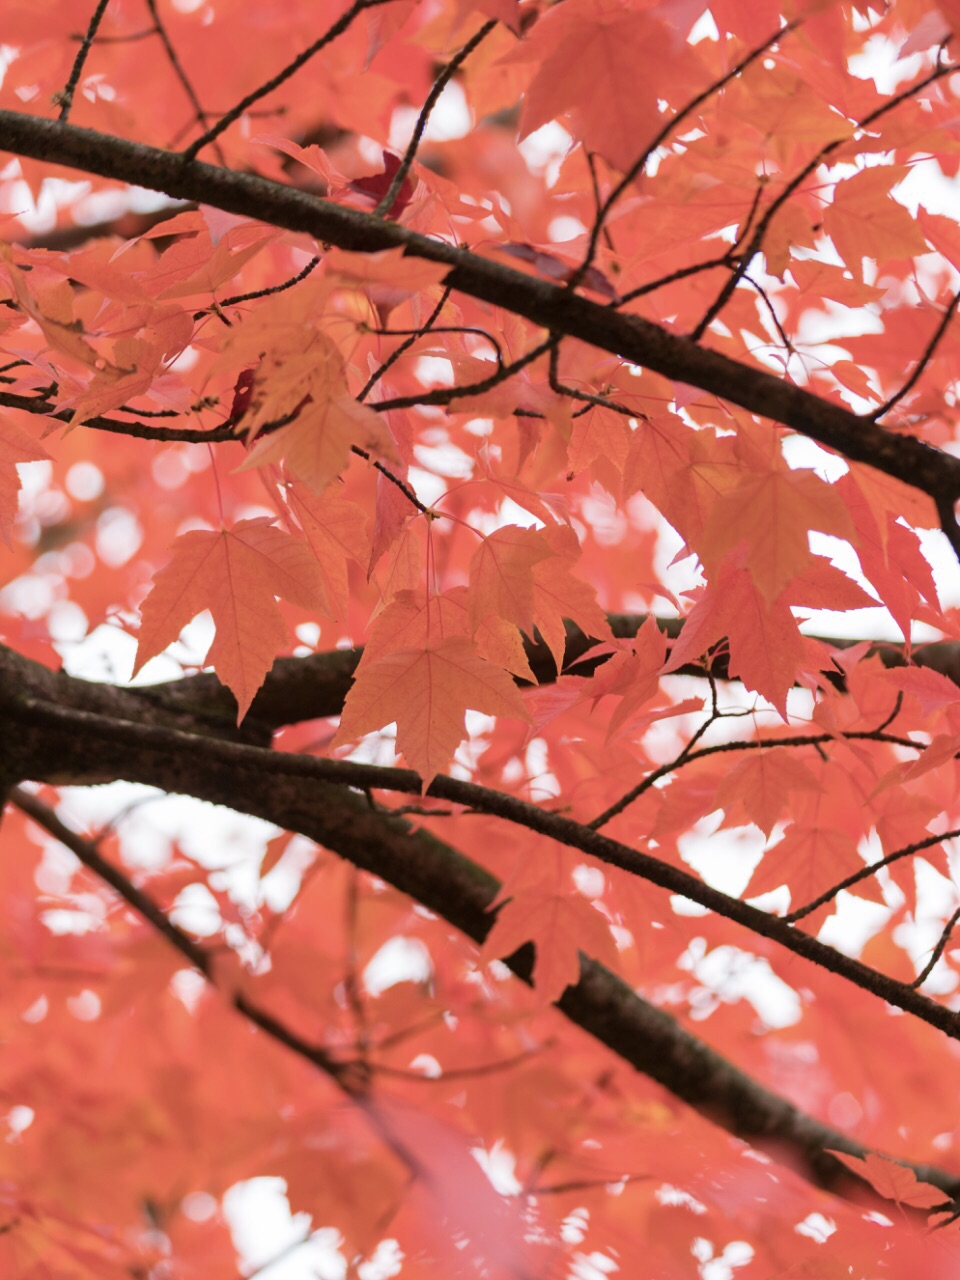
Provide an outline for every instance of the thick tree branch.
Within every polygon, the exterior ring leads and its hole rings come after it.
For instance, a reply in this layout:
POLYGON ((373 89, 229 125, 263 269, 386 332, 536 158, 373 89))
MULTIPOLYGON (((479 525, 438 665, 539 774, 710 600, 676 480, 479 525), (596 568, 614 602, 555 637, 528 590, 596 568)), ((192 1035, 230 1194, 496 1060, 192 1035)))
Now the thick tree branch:
MULTIPOLYGON (((558 1006, 570 1020, 712 1122, 791 1163, 799 1162, 805 1175, 840 1194, 863 1189, 827 1151, 834 1149, 862 1156, 868 1148, 806 1114, 747 1075, 686 1030, 673 1017, 645 1001, 605 967, 582 954, 580 982, 566 991, 558 1006)), ((495 920, 490 908, 501 888, 495 877, 426 831, 412 832, 404 820, 372 809, 358 796, 321 783, 302 790, 284 779, 245 775, 241 783, 233 769, 195 769, 193 781, 177 789, 301 832, 425 904, 479 945, 495 920)), ((160 916, 129 893, 122 877, 107 863, 105 879, 206 974, 205 953, 160 916)), ((313 1059, 314 1046, 286 1042, 267 1012, 247 1003, 237 1009, 298 1054, 313 1059)), ((912 1165, 918 1177, 944 1189, 951 1197, 960 1191, 960 1177, 935 1168, 912 1165)), ((532 977, 533 951, 528 945, 506 960, 515 973, 528 983, 532 977)), ((78 836, 46 819, 44 825, 77 852, 78 836)), ((192 767, 185 759, 177 764, 179 778, 192 767)), ((104 868, 92 862, 83 848, 84 861, 101 875, 104 868)), ((28 795, 16 800, 29 813, 33 810, 28 795)), ((328 1073, 338 1067, 326 1061, 318 1063, 328 1073)))
POLYGON ((670 378, 694 386, 797 431, 855 461, 870 465, 930 495, 944 514, 960 496, 960 460, 910 436, 890 433, 869 420, 762 370, 736 361, 635 315, 627 315, 473 253, 260 177, 228 171, 145 145, 19 113, 0 110, 0 140, 7 151, 155 190, 175 198, 197 201, 290 230, 304 232, 351 251, 370 252, 401 246, 411 255, 450 266, 446 284, 481 301, 503 307, 556 334, 573 337, 670 378))
MULTIPOLYGON (((138 723, 135 718, 103 716, 0 684, 0 706, 16 732, 0 745, 0 768, 18 779, 86 785, 98 781, 123 779, 232 805, 241 790, 243 811, 250 812, 248 796, 263 787, 265 811, 276 824, 304 833, 339 852, 343 835, 342 788, 420 794, 423 780, 411 770, 276 752, 243 743, 217 741, 203 734, 138 723), (276 816, 286 806, 296 819, 276 816)), ((548 811, 505 793, 439 774, 425 793, 529 829, 697 903, 868 991, 955 1039, 960 1039, 960 1013, 918 993, 914 988, 869 967, 753 905, 714 888, 684 870, 606 836, 559 813, 548 811)))
MULTIPOLYGON (((297 722, 339 715, 363 650, 358 648, 320 653, 302 658, 278 658, 254 702, 244 727, 255 723, 264 733, 297 722)), ((235 700, 215 675, 203 673, 136 689, 136 695, 160 708, 189 713, 203 709, 224 719, 236 716, 235 700)), ((868 653, 879 658, 887 668, 915 665, 936 671, 960 686, 960 642, 943 641, 914 646, 908 659, 901 643, 875 640, 868 653)), ((590 675, 606 657, 580 660, 596 643, 569 623, 564 668, 576 675, 590 675)), ((529 664, 539 683, 551 683, 558 673, 552 656, 545 643, 524 643, 529 664)), ((690 663, 673 674, 728 680, 727 654, 720 652, 713 657, 709 665, 690 663)), ((643 614, 612 614, 607 617, 615 638, 626 639, 634 637, 649 615, 643 614)), ((657 617, 658 627, 673 641, 680 637, 684 619, 657 617)), ((863 642, 859 639, 819 636, 813 637, 830 648, 842 651, 863 642)), ((828 678, 842 687, 841 674, 827 671, 828 678)))

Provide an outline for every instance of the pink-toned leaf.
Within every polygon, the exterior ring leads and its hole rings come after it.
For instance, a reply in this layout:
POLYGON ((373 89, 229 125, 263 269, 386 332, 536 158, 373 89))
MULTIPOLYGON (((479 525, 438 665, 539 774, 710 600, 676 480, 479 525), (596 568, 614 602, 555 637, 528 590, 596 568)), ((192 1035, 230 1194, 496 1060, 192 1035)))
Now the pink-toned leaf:
POLYGON ((216 531, 191 531, 176 540, 169 563, 154 575, 153 585, 141 608, 141 623, 134 674, 177 639, 184 626, 198 614, 209 608, 217 631, 206 658, 238 700, 238 722, 242 720, 278 652, 289 642, 289 633, 275 600, 278 595, 304 608, 323 609, 325 594, 319 567, 305 542, 275 527, 267 518, 256 518, 216 531))

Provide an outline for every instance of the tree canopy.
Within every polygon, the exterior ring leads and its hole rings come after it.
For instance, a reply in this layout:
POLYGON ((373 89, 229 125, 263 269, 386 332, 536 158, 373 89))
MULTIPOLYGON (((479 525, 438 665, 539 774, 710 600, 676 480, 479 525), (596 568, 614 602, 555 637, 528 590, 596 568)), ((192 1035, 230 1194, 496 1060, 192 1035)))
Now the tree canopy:
POLYGON ((960 1256, 960 1128, 953 1081, 960 1037, 960 801, 960 450, 957 446, 960 276, 960 4, 955 0, 353 0, 7 0, 0 18, 0 642, 2 1118, 0 1262, 17 1279, 202 1280, 258 1275, 536 1277, 955 1277, 960 1256), (282 1192, 301 1236, 246 1245, 240 1211, 269 1185, 282 1192))

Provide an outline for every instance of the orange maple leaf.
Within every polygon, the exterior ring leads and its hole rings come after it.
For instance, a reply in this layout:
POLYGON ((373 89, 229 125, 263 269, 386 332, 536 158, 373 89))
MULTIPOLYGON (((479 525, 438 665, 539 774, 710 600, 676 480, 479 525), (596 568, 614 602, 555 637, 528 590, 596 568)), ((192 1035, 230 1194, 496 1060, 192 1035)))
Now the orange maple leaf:
POLYGON ((774 747, 751 752, 724 775, 716 792, 717 803, 723 807, 732 824, 741 818, 755 824, 768 837, 790 803, 791 792, 798 790, 816 791, 818 783, 811 771, 787 749, 774 747))
POLYGON ((885 1198, 916 1208, 928 1209, 943 1205, 951 1198, 945 1191, 928 1183, 919 1181, 913 1170, 892 1160, 869 1151, 864 1159, 840 1151, 828 1149, 829 1153, 872 1186, 877 1193, 885 1198))
POLYGON ((474 554, 470 567, 470 611, 472 623, 476 627, 490 614, 515 624, 528 634, 532 634, 534 623, 534 565, 553 554, 539 530, 509 524, 485 538, 474 554))
MULTIPOLYGON (((358 672, 374 659, 398 648, 426 648, 432 636, 436 639, 453 636, 471 637, 467 588, 461 586, 428 598, 409 590, 400 590, 378 616, 365 646, 358 672)), ((529 665, 519 630, 512 623, 491 614, 471 634, 479 656, 534 685, 536 678, 529 665)))
POLYGON ((838 252, 856 280, 863 281, 863 259, 868 256, 880 265, 891 259, 905 258, 926 252, 926 241, 914 216, 890 195, 891 188, 908 175, 906 166, 873 166, 837 183, 833 201, 824 211, 823 229, 831 238, 838 252))
POLYGON ((606 616, 597 603, 594 588, 569 572, 579 552, 579 543, 569 526, 552 525, 540 530, 509 525, 498 530, 484 540, 471 560, 469 593, 471 622, 476 631, 493 619, 512 624, 531 636, 537 627, 552 653, 559 672, 562 667, 566 637, 563 619, 570 618, 587 634, 603 639, 613 639, 606 616))
POLYGON ((274 526, 267 517, 240 521, 230 529, 190 531, 176 540, 170 562, 154 576, 152 589, 141 607, 141 625, 134 675, 152 658, 177 639, 183 627, 196 615, 209 608, 217 632, 206 658, 237 698, 239 724, 279 651, 289 642, 289 632, 274 598, 280 596, 304 608, 323 610, 325 603, 324 585, 318 564, 303 541, 274 526))
POLYGON ((597 602, 595 588, 571 574, 571 566, 576 563, 580 549, 576 535, 568 525, 548 526, 539 532, 544 543, 552 549, 553 554, 533 566, 534 623, 552 653, 558 672, 562 669, 566 642, 564 619, 570 619, 587 635, 609 642, 613 637, 606 615, 597 602))
POLYGON ((238 470, 245 470, 283 460, 290 475, 302 481, 319 494, 346 469, 354 445, 389 459, 396 459, 396 453, 388 430, 375 411, 359 403, 346 392, 327 389, 324 393, 317 390, 307 393, 294 421, 256 441, 248 457, 238 470))
POLYGON ((669 672, 697 659, 725 636, 729 641, 729 671, 749 688, 761 694, 776 707, 786 720, 786 696, 803 661, 805 641, 787 604, 780 597, 769 605, 759 592, 752 576, 743 564, 743 548, 725 558, 715 579, 703 592, 687 618, 679 640, 675 643, 665 669, 669 672))
POLYGON ((639 489, 691 546, 703 546, 703 528, 718 498, 741 479, 741 469, 736 459, 734 441, 729 437, 719 437, 710 429, 692 430, 677 415, 661 412, 638 422, 623 475, 623 492, 626 497, 639 489))
POLYGON ((509 955, 525 943, 533 941, 536 947, 533 977, 536 996, 546 1004, 559 999, 567 987, 580 980, 580 950, 609 963, 616 961, 616 952, 608 921, 583 895, 575 891, 562 892, 548 891, 542 886, 520 891, 502 906, 481 950, 481 962, 509 955))
POLYGON ((345 620, 349 604, 348 560, 353 559, 364 566, 369 554, 369 537, 365 514, 359 506, 329 489, 319 496, 309 489, 294 485, 288 492, 289 504, 316 559, 323 581, 325 596, 324 612, 334 619, 345 620))
POLYGON ((638 632, 630 648, 615 654, 609 661, 603 664, 584 689, 583 695, 598 699, 606 695, 620 696, 622 700, 611 718, 607 736, 609 742, 623 726, 629 723, 633 718, 657 692, 667 653, 666 637, 654 618, 648 618, 638 632))
POLYGON ((332 744, 336 746, 396 721, 398 750, 422 777, 425 790, 435 775, 445 769, 464 736, 465 712, 469 707, 490 715, 509 716, 529 721, 520 693, 507 673, 481 658, 472 643, 463 636, 453 636, 418 647, 408 647, 387 653, 359 670, 345 701, 340 726, 332 744))
POLYGON ((789 583, 806 569, 812 558, 807 530, 814 529, 843 538, 854 538, 854 526, 837 490, 810 470, 792 470, 783 465, 746 475, 740 483, 719 498, 705 524, 697 551, 709 574, 726 554, 743 542, 749 547, 747 566, 764 600, 772 602, 789 583))
MULTIPOLYGON (((862 870, 865 863, 858 852, 856 841, 846 832, 828 824, 825 818, 821 825, 793 823, 787 830, 782 840, 766 852, 753 874, 743 896, 749 898, 761 896, 786 884, 790 888, 792 909, 798 909, 806 905, 839 881, 862 870)), ((882 891, 873 877, 859 881, 855 888, 856 895, 883 903, 882 891)), ((803 918, 804 927, 815 932, 825 917, 835 910, 836 904, 832 900, 803 918)))
POLYGON ((50 457, 29 432, 15 425, 9 416, 5 416, 0 424, 0 534, 7 546, 11 548, 11 536, 18 506, 18 498, 21 485, 17 469, 17 463, 46 460, 50 457))
POLYGON ((669 64, 671 90, 682 96, 699 88, 699 59, 686 42, 686 32, 659 18, 669 6, 644 12, 622 4, 622 0, 571 0, 545 13, 512 60, 537 62, 539 68, 525 94, 520 129, 522 138, 568 110, 575 116, 585 144, 624 171, 660 129, 657 89, 664 84, 660 69, 669 64))

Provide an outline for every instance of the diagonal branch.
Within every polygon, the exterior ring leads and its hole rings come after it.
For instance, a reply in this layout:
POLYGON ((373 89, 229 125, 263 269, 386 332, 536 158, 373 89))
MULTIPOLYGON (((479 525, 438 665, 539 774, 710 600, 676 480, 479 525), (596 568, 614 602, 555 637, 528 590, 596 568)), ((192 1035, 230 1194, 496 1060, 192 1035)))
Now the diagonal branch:
MULTIPOLYGON (((202 128, 207 117, 191 81, 185 71, 157 7, 157 0, 145 0, 154 25, 154 30, 162 45, 170 66, 194 111, 194 122, 202 128)), ((225 158, 219 144, 215 144, 214 150, 219 163, 226 164, 225 158)))
POLYGON ((374 211, 374 216, 389 217, 400 191, 412 165, 431 114, 439 99, 452 78, 470 55, 497 26, 497 20, 491 19, 483 25, 465 45, 455 54, 438 75, 420 112, 409 143, 398 168, 391 181, 387 190, 374 211))
POLYGON ((910 436, 891 433, 869 420, 761 369, 733 360, 635 315, 620 314, 558 286, 400 226, 259 177, 228 171, 148 146, 15 112, 0 111, 0 135, 6 150, 206 204, 290 230, 304 232, 351 251, 372 252, 402 245, 408 255, 448 265, 446 284, 454 290, 507 309, 554 334, 573 337, 636 364, 724 399, 812 438, 850 460, 870 465, 931 496, 942 512, 960 497, 960 459, 910 436))
MULTIPOLYGON (((9 797, 12 804, 74 853, 77 858, 107 884, 172 946, 216 989, 217 983, 211 955, 170 920, 148 895, 136 886, 117 868, 100 854, 95 842, 83 838, 66 826, 50 807, 28 792, 17 787, 9 797)), ((367 1104, 365 1078, 356 1074, 354 1063, 336 1059, 320 1046, 310 1042, 240 990, 225 995, 236 1012, 276 1042, 322 1071, 360 1110, 384 1143, 416 1177, 430 1179, 422 1163, 412 1150, 391 1133, 376 1111, 367 1104)))
POLYGON ((110 0, 99 0, 82 39, 64 89, 54 96, 54 101, 60 105, 59 120, 64 123, 68 120, 79 81, 98 29, 110 0))
POLYGON ((724 75, 711 84, 669 119, 604 200, 597 213, 584 259, 567 284, 568 289, 572 289, 582 282, 594 260, 601 235, 613 206, 644 170, 649 160, 679 125, 746 70, 783 37, 799 25, 796 20, 786 23, 751 51, 724 75))
MULTIPOLYGON (((767 207, 757 223, 750 241, 740 256, 735 269, 690 336, 698 342, 727 304, 756 256, 762 249, 769 227, 777 214, 810 175, 849 141, 849 137, 845 135, 834 140, 824 146, 791 178, 767 207)), ((912 98, 924 88, 957 71, 956 65, 944 63, 939 56, 934 70, 887 100, 855 125, 856 132, 862 132, 902 103, 912 98)))
MULTIPOLYGON (((73 709, 22 690, 0 688, 0 705, 18 730, 7 745, 0 743, 0 768, 22 779, 79 784, 121 779, 206 798, 207 773, 218 797, 224 782, 232 793, 266 785, 268 805, 289 803, 297 820, 270 819, 335 849, 325 833, 329 827, 338 839, 344 817, 341 801, 344 789, 381 790, 418 795, 424 792, 422 778, 412 770, 277 752, 239 742, 216 742, 206 735, 73 709), (310 815, 310 831, 298 824, 310 815)), ((960 1040, 960 1013, 919 994, 914 988, 873 969, 753 905, 718 890, 680 868, 597 832, 559 813, 549 811, 513 796, 449 776, 437 775, 424 793, 528 829, 690 900, 840 977, 954 1038, 960 1040)), ((219 797, 215 803, 234 803, 219 797)))
POLYGON ((869 415, 874 421, 878 421, 907 396, 919 380, 950 325, 960 303, 960 289, 954 295, 944 312, 929 342, 917 361, 914 369, 898 391, 869 415))
MULTIPOLYGON (((684 1028, 670 1015, 650 1004, 599 963, 581 954, 581 980, 567 990, 557 1006, 575 1024, 714 1123, 780 1158, 787 1150, 800 1159, 808 1178, 841 1194, 858 1185, 828 1152, 830 1148, 863 1157, 869 1148, 813 1118, 757 1082, 684 1028)), ((424 830, 413 834, 402 820, 375 813, 355 795, 323 796, 334 820, 324 823, 321 843, 422 902, 480 945, 494 923, 491 906, 501 890, 497 879, 424 830)), ((152 902, 30 793, 16 791, 13 802, 69 848, 165 936, 194 965, 209 978, 206 952, 163 917, 152 902)), ((252 792, 225 777, 213 788, 220 800, 240 812, 254 813, 318 839, 314 821, 302 811, 296 819, 281 788, 271 806, 269 785, 252 792), (226 799, 231 784, 238 794, 226 799)), ((315 1047, 300 1042, 265 1011, 236 996, 237 1010, 288 1048, 327 1070, 328 1064, 315 1062, 315 1047)), ((910 1164, 918 1177, 954 1195, 960 1190, 960 1178, 943 1170, 910 1164)), ((528 984, 532 973, 532 949, 527 945, 505 961, 528 984)), ((331 1061, 333 1071, 342 1071, 344 1065, 331 1061)))
MULTIPOLYGON (((277 660, 254 701, 245 725, 256 724, 268 733, 289 724, 340 714, 363 649, 357 648, 277 660)), ((213 674, 201 673, 133 690, 138 698, 169 710, 202 708, 225 719, 236 716, 236 707, 231 695, 213 674)), ((887 668, 915 666, 936 671, 960 686, 960 642, 944 641, 914 646, 908 659, 901 643, 874 641, 868 655, 878 657, 887 668)), ((582 660, 596 642, 568 623, 564 668, 573 668, 578 675, 590 675, 606 659, 605 655, 582 660)), ((557 676, 555 661, 544 642, 525 642, 526 657, 539 684, 553 683, 557 676)), ((707 664, 691 662, 673 674, 729 680, 727 653, 720 651, 707 664)), ((650 614, 610 614, 607 618, 615 638, 633 639, 650 614)), ((676 641, 682 633, 683 619, 657 617, 658 626, 670 640, 676 641)), ((841 651, 863 643, 860 639, 812 636, 828 648, 841 651)), ((837 671, 827 671, 827 677, 842 688, 842 678, 837 671)))
POLYGON ((182 154, 185 161, 193 161, 202 149, 214 141, 255 103, 287 81, 319 52, 347 30, 359 14, 367 9, 393 2, 393 0, 355 0, 351 7, 316 40, 273 77, 248 94, 238 103, 221 117, 219 121, 191 143, 182 154))

